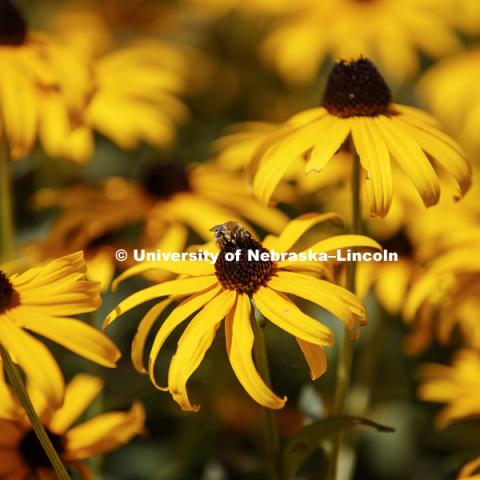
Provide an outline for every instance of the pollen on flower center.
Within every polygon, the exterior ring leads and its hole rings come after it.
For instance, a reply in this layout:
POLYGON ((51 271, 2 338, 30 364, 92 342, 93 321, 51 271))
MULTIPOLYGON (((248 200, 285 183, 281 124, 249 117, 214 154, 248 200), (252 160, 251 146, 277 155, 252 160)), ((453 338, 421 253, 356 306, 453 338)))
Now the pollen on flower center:
POLYGON ((0 0, 0 45, 4 45, 17 46, 22 45, 25 41, 27 33, 27 25, 21 13, 13 3, 9 0, 0 0))
POLYGON ((214 227, 210 230, 215 232, 215 240, 220 248, 220 252, 215 264, 216 275, 221 285, 228 290, 235 290, 239 293, 251 295, 261 286, 265 285, 273 273, 274 267, 274 263, 270 259, 266 260, 249 259, 249 250, 253 252, 269 252, 259 242, 255 240, 247 230, 236 222, 229 222, 214 227), (227 253, 235 255, 238 250, 240 255, 233 259, 228 259, 227 253))
POLYGON ((344 60, 336 63, 329 76, 322 104, 330 114, 343 118, 358 116, 367 116, 372 117, 383 114, 388 114, 392 98, 391 91, 383 78, 373 63, 364 57, 360 59, 348 62, 344 60))
POLYGON ((190 184, 187 173, 184 166, 174 163, 170 163, 166 164, 156 164, 149 167, 143 175, 142 183, 146 191, 155 198, 165 200, 177 193, 191 190, 190 184))
POLYGON ((10 281, 6 275, 0 270, 0 314, 1 314, 14 306, 18 303, 18 295, 10 281))
MULTIPOLYGON (((19 446, 19 452, 24 462, 29 466, 31 470, 36 470, 42 468, 51 468, 51 464, 50 461, 33 430, 29 430, 21 440, 19 446)), ((46 428, 46 432, 53 446, 60 456, 65 452, 65 440, 63 436, 53 433, 46 428)))

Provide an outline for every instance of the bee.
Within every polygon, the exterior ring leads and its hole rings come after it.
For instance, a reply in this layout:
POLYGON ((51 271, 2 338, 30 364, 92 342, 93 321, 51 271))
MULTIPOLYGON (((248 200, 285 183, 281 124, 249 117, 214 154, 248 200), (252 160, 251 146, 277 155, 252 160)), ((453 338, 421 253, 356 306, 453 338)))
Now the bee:
POLYGON ((240 247, 246 243, 251 237, 250 233, 243 226, 238 223, 233 221, 230 221, 223 224, 217 225, 211 228, 210 231, 214 232, 214 238, 216 242, 220 249, 224 249, 227 246, 233 246, 240 247))

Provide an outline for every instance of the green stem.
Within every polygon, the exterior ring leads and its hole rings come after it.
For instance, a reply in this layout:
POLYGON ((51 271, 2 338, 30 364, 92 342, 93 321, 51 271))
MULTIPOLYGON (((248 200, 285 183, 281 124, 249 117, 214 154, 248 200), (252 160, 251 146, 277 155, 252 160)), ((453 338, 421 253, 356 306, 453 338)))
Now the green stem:
MULTIPOLYGON (((343 332, 343 338, 338 360, 337 365, 337 381, 332 412, 332 416, 346 414, 346 399, 350 384, 353 355, 353 343, 346 327, 343 332)), ((360 163, 358 155, 354 147, 353 142, 351 142, 351 150, 353 159, 352 176, 352 220, 350 233, 355 234, 361 234, 361 208, 360 185, 360 163)), ((338 433, 335 437, 331 454, 327 478, 330 480, 335 480, 337 473, 337 469, 342 441, 342 434, 338 433)), ((347 272, 346 285, 347 289, 354 293, 356 292, 356 262, 350 262, 347 267, 347 272)))
MULTIPOLYGON (((269 480, 280 480, 279 463, 279 452, 280 448, 279 435, 274 411, 262 406, 264 415, 264 429, 267 459, 268 458, 269 480)), ((264 327, 265 323, 264 318, 254 305, 252 305, 253 312, 252 325, 255 339, 254 344, 254 357, 257 368, 260 374, 268 386, 271 387, 271 379, 265 339, 264 327)))
POLYGON ((11 181, 10 163, 11 163, 9 146, 5 135, 0 127, 0 215, 0 260, 6 260, 11 256, 13 249, 13 211, 11 185, 11 181))
POLYGON ((12 360, 7 350, 0 344, 0 352, 7 377, 19 401, 24 408, 33 429, 41 445, 48 457, 57 475, 60 480, 69 480, 70 477, 59 456, 52 444, 34 408, 19 372, 12 360))

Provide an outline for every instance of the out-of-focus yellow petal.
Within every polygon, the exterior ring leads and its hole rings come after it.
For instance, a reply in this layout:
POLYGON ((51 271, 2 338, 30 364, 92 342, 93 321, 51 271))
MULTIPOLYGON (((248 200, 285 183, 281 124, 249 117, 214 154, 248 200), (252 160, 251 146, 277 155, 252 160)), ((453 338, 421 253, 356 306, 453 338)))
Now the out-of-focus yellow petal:
POLYGON ((103 388, 103 381, 99 378, 84 374, 77 374, 68 384, 65 391, 65 400, 63 406, 56 411, 50 423, 49 428, 52 432, 63 435, 66 431, 84 412, 103 388))
POLYGON ((226 331, 230 331, 230 335, 227 336, 227 350, 230 362, 235 373, 238 379, 247 392, 256 402, 265 407, 273 409, 280 409, 285 405, 286 397, 281 398, 274 394, 258 373, 252 359, 252 352, 254 341, 254 335, 251 325, 250 310, 251 312, 250 298, 246 295, 238 295, 235 307, 227 316, 226 323, 226 331))
POLYGON ((91 456, 108 452, 126 443, 134 436, 143 433, 145 420, 145 412, 143 406, 139 403, 134 403, 129 412, 113 412, 100 415, 73 428, 66 433, 66 451, 63 457, 68 460, 78 460, 87 458, 91 456))

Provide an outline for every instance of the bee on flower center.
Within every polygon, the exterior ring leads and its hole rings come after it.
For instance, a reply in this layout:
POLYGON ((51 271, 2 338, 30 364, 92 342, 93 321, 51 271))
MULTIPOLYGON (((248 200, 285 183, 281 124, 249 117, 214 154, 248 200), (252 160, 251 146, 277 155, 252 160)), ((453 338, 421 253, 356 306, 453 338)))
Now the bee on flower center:
POLYGON ((246 229, 238 223, 230 221, 220 225, 215 226, 211 230, 214 234, 215 241, 220 249, 220 252, 215 264, 216 275, 221 285, 227 290, 234 290, 239 293, 251 295, 256 292, 259 287, 265 285, 272 275, 274 270, 274 262, 270 260, 253 260, 249 259, 249 251, 268 252, 260 242, 256 241, 246 229), (231 257, 235 255, 238 250, 241 254, 233 259, 227 257, 227 253, 231 257))
POLYGON ((19 46, 24 44, 27 34, 27 25, 25 20, 21 13, 13 3, 9 0, 0 0, 0 45, 19 46))

